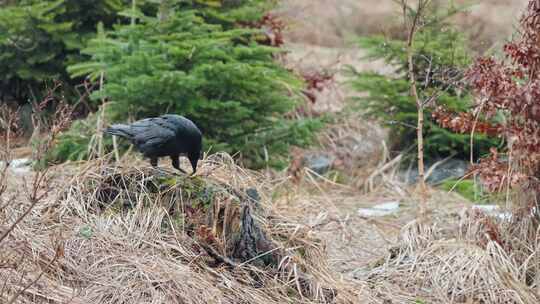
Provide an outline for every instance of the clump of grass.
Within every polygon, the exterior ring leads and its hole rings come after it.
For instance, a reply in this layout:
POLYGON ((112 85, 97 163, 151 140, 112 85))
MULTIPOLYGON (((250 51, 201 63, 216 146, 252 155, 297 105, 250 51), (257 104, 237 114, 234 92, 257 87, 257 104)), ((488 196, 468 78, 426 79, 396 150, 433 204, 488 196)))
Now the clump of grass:
POLYGON ((357 279, 368 281, 369 292, 377 304, 388 300, 394 303, 413 302, 420 298, 427 303, 538 303, 540 299, 537 293, 539 272, 540 250, 539 242, 529 241, 538 237, 537 222, 534 215, 514 213, 510 219, 499 219, 488 216, 478 211, 472 210, 466 212, 459 222, 454 224, 435 222, 431 223, 424 220, 415 220, 402 229, 400 244, 390 250, 386 257, 382 258, 380 263, 373 263, 374 267, 357 273, 357 279))
MULTIPOLYGON (((108 165, 104 159, 97 159, 77 168, 66 165, 50 169, 61 173, 54 182, 59 191, 45 200, 13 231, 0 252, 1 265, 17 265, 16 257, 21 255, 35 257, 14 268, 0 268, 0 278, 6 283, 1 296, 15 293, 43 271, 37 283, 31 284, 18 298, 19 303, 34 303, 41 301, 49 303, 81 302, 89 303, 327 303, 334 301, 351 304, 354 298, 351 291, 332 275, 326 263, 322 244, 312 237, 309 229, 275 214, 267 195, 269 187, 264 177, 236 166, 230 155, 218 154, 202 161, 198 177, 175 176, 163 168, 159 173, 124 158, 124 167, 108 165), (274 247, 249 260, 242 260, 243 255, 235 253, 235 233, 247 227, 258 227, 262 236, 274 247), (50 246, 51 236, 59 236, 59 249, 50 246), (251 213, 250 219, 257 225, 239 221, 247 218, 244 213, 251 213), (251 198, 256 191, 259 197, 256 201, 251 198), (28 274, 21 279, 21 270, 28 274)), ((16 200, 0 211, 3 218, 16 213, 20 207, 16 200)))

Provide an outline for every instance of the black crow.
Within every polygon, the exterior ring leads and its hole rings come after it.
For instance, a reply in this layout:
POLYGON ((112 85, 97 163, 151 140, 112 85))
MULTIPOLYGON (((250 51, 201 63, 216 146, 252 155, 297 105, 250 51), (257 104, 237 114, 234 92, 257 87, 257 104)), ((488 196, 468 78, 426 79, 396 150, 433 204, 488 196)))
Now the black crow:
POLYGON ((196 170, 201 151, 202 133, 192 121, 180 115, 168 114, 159 117, 143 119, 130 124, 115 124, 106 129, 106 133, 126 138, 146 157, 150 158, 150 163, 153 167, 157 167, 159 157, 169 156, 171 158, 173 167, 184 173, 187 173, 179 167, 179 155, 186 154, 191 164, 194 174, 196 170))

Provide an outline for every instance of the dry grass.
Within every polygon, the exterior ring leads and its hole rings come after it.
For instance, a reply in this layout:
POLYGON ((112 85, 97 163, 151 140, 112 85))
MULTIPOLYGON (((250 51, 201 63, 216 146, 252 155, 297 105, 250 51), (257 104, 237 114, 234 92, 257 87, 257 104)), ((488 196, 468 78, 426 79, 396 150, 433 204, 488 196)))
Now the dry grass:
MULTIPOLYGON (((374 183, 375 191, 363 195, 354 185, 343 185, 306 171, 301 185, 293 185, 284 180, 280 182, 236 166, 229 156, 220 154, 204 160, 198 176, 192 179, 167 177, 155 184, 163 176, 140 163, 124 158, 125 167, 110 166, 99 160, 74 166, 68 165, 55 168, 54 186, 60 191, 42 201, 0 245, 0 277, 4 283, 0 289, 2 302, 21 291, 17 303, 324 303, 331 292, 337 292, 336 303, 502 303, 536 303, 540 298, 537 291, 540 284, 540 250, 537 239, 538 224, 534 217, 518 213, 512 222, 499 221, 474 212, 462 212, 464 205, 456 203, 457 199, 441 192, 432 192, 430 221, 415 221, 417 196, 414 190, 390 181, 394 170, 381 162, 375 171, 382 172, 374 183), (208 226, 215 237, 210 243, 221 257, 231 257, 225 222, 233 223, 238 213, 231 203, 240 200, 245 189, 255 188, 261 196, 256 219, 278 250, 262 254, 279 254, 279 267, 265 266, 235 260, 233 266, 218 261, 200 245, 209 242, 193 224, 202 225, 217 215, 219 226, 208 226), (361 219, 356 214, 356 209, 388 200, 399 201, 402 207, 398 214, 378 219, 361 219), (195 207, 205 193, 199 185, 216 189, 211 206, 224 206, 224 215, 195 207)), ((25 210, 24 179, 10 179, 7 196, 17 195, 17 199, 0 211, 1 223, 10 223, 25 210)))
POLYGON ((371 288, 369 292, 374 303, 384 303, 389 300, 393 303, 402 303, 416 301, 423 303, 537 303, 540 299, 538 292, 538 267, 540 248, 537 241, 537 232, 538 222, 529 215, 510 222, 501 222, 477 212, 468 211, 460 215, 459 222, 455 219, 442 221, 436 216, 430 222, 412 221, 402 229, 400 245, 395 247, 383 258, 378 262, 357 272, 356 277, 361 280, 366 281, 371 288))
MULTIPOLYGON (((373 180, 373 190, 364 195, 353 185, 343 185, 304 169, 300 184, 293 186, 286 186, 276 203, 281 211, 310 227, 317 236, 327 241, 331 268, 354 280, 359 296, 366 303, 537 303, 540 299, 540 248, 538 240, 539 224, 537 214, 529 214, 531 209, 515 210, 511 219, 502 219, 491 217, 471 208, 470 203, 456 195, 435 190, 430 191, 428 215, 418 219, 417 206, 420 197, 413 187, 408 187, 395 180, 395 162, 382 162, 376 168, 365 169, 369 172, 379 172, 373 180), (400 201, 400 210, 395 214, 378 218, 362 218, 357 215, 358 208, 389 201, 400 201)), ((362 182, 370 179, 358 177, 362 182)))
MULTIPOLYGON (((346 284, 332 274, 327 265, 322 243, 312 237, 309 227, 290 221, 274 212, 267 194, 269 185, 262 176, 239 168, 227 155, 215 155, 203 161, 200 176, 193 179, 167 180, 156 190, 155 177, 149 168, 139 169, 132 165, 121 168, 107 166, 101 161, 90 162, 77 169, 71 166, 58 167, 54 184, 58 192, 42 201, 12 232, 0 245, 0 275, 3 285, 0 289, 0 298, 4 302, 38 277, 37 282, 22 292, 16 303, 322 303, 337 295, 336 302, 351 303, 355 297, 346 284), (202 249, 202 244, 208 241, 223 258, 230 253, 230 248, 223 248, 227 245, 225 223, 219 222, 222 228, 210 227, 206 235, 192 226, 204 222, 210 215, 192 206, 198 192, 188 187, 202 183, 217 191, 212 197, 212 205, 228 206, 239 199, 238 193, 248 188, 258 189, 262 196, 256 217, 278 250, 263 255, 279 254, 279 266, 261 266, 253 262, 234 261, 234 266, 221 263, 202 249), (114 188, 110 180, 119 176, 114 188)), ((11 180, 7 195, 16 195, 17 199, 1 211, 0 218, 2 223, 10 223, 20 215, 26 204, 21 188, 22 180, 11 180)), ((230 215, 232 219, 239 214, 233 210, 225 208, 230 215)))
MULTIPOLYGON (((400 13, 399 8, 392 0, 359 0, 284 0, 279 12, 293 21, 287 38, 292 42, 319 45, 329 47, 342 47, 348 40, 357 35, 379 34, 400 35, 401 25, 395 23, 400 13)), ((483 51, 508 38, 515 30, 514 26, 517 22, 521 11, 525 6, 528 0, 484 0, 482 1, 473 1, 474 5, 469 12, 458 15, 455 21, 458 26, 471 36, 471 41, 475 49, 483 51)), ((471 1, 460 0, 455 2, 459 4, 471 3, 471 1)))
MULTIPOLYGON (((387 153, 380 149, 381 155, 368 154, 371 161, 352 161, 336 174, 332 171, 323 177, 305 167, 297 175, 297 182, 293 185, 285 183, 277 190, 275 201, 278 210, 313 229, 316 235, 326 241, 330 265, 335 270, 350 278, 357 268, 363 268, 380 259, 397 243, 400 229, 417 218, 417 205, 421 198, 414 185, 408 185, 398 179, 399 157, 389 160, 387 153), (364 217, 358 214, 358 208, 368 208, 375 205, 389 202, 399 202, 400 208, 393 214, 382 217, 364 217), (342 176, 346 172, 353 175, 342 176), (379 159, 378 163, 373 161, 379 159)), ((460 210, 470 207, 471 203, 457 194, 430 189, 429 209, 432 216, 449 221, 455 220, 460 210)))
POLYGON ((292 153, 293 160, 288 172, 291 176, 296 176, 296 180, 303 179, 311 176, 315 172, 310 173, 303 162, 306 156, 311 155, 324 155, 328 157, 332 160, 332 172, 328 175, 335 185, 339 184, 354 189, 360 189, 365 181, 376 168, 378 166, 386 161, 387 153, 385 146, 384 139, 386 136, 385 131, 375 124, 367 124, 360 114, 339 115, 331 125, 329 125, 325 130, 320 132, 318 140, 319 145, 308 149, 303 149, 295 148, 292 153))

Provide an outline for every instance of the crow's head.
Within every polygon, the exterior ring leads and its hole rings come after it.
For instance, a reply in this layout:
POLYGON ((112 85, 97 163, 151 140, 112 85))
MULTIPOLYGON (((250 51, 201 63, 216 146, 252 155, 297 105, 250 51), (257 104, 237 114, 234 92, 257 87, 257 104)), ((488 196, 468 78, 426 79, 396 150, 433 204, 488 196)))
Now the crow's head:
MULTIPOLYGON (((183 131, 179 132, 180 140, 186 142, 188 149, 187 157, 191 164, 193 170, 192 175, 196 173, 197 167, 198 162, 200 158, 202 149, 202 133, 195 124, 191 121, 183 117, 179 120, 178 124, 183 126, 183 131)), ((178 120, 180 116, 174 116, 178 120)))
POLYGON ((201 155, 202 147, 202 137, 200 131, 199 132, 197 128, 197 133, 194 140, 190 150, 187 155, 188 158, 191 164, 193 170, 192 175, 195 174, 195 173, 197 169, 197 165, 201 155))

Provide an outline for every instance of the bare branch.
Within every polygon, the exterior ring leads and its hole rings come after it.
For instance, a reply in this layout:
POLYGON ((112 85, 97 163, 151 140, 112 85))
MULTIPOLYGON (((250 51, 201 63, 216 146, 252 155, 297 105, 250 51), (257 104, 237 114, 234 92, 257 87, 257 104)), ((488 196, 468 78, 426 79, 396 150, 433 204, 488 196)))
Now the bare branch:
POLYGON ((45 267, 45 269, 41 271, 38 276, 32 280, 23 287, 24 288, 20 290, 6 303, 9 304, 14 304, 17 299, 18 298, 32 286, 38 282, 44 274, 46 269, 50 267, 51 265, 55 263, 60 256, 61 250, 58 249, 58 246, 57 249, 53 258, 45 267))

